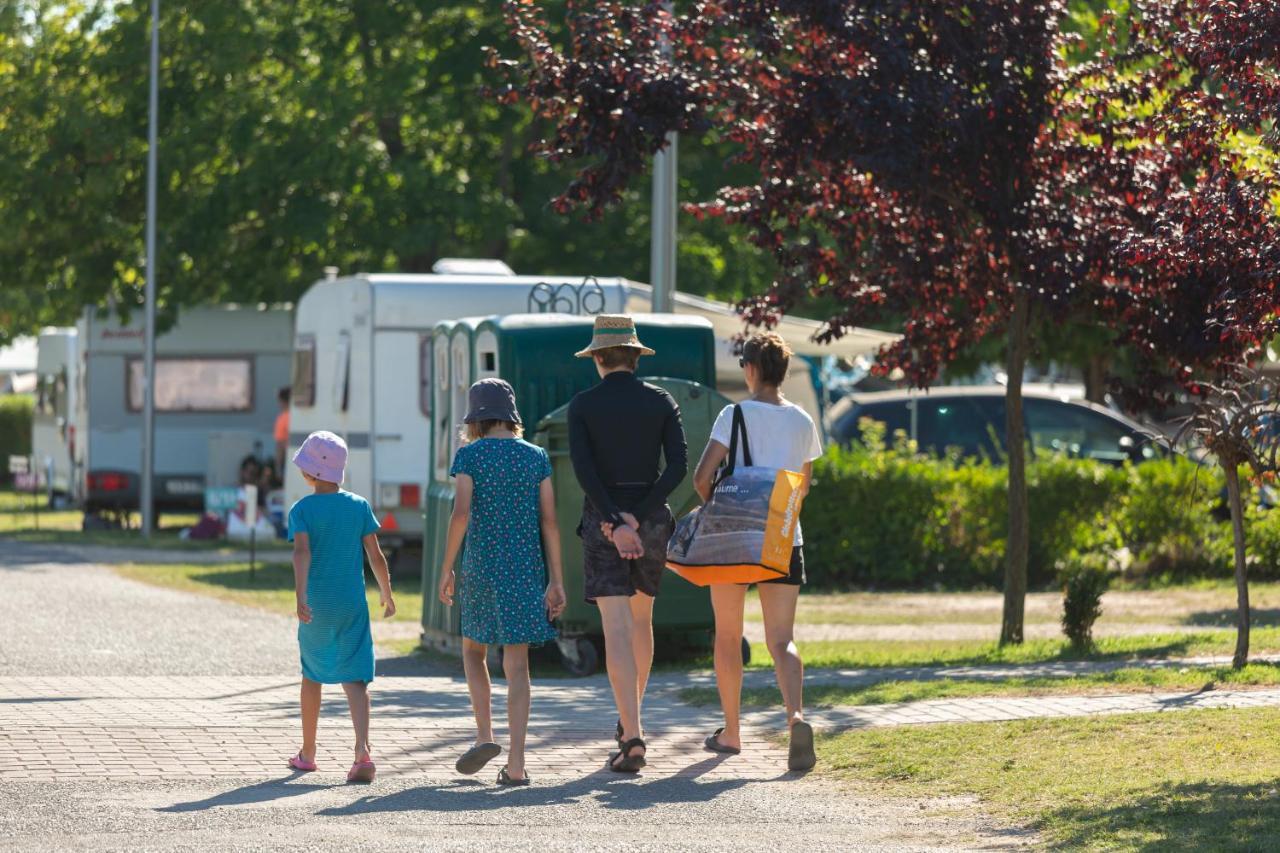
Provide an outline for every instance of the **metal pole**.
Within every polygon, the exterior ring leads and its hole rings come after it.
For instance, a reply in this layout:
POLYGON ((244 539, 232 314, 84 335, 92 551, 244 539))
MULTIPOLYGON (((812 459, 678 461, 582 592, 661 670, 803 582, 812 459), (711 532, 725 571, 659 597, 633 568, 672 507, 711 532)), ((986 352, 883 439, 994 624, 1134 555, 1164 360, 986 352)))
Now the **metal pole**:
POLYGON ((153 486, 154 472, 154 438, 155 320, 155 272, 156 264, 155 241, 156 215, 158 95, 159 57, 159 0, 151 0, 151 26, 149 108, 146 216, 145 231, 146 253, 144 358, 144 395, 142 441, 142 477, 140 494, 143 537, 150 538, 155 527, 153 486))
MULTIPOLYGON (((670 313, 674 311, 674 295, 676 288, 676 227, 678 134, 673 131, 666 134, 664 149, 654 154, 651 223, 651 282, 653 290, 652 310, 657 313, 670 313)), ((661 46, 663 56, 669 58, 671 54, 671 46, 665 39, 661 46)), ((673 12, 673 3, 669 1, 662 4, 669 15, 673 12)))
POLYGON ((676 288, 676 227, 678 134, 670 131, 666 137, 666 147, 654 155, 653 196, 652 200, 651 275, 653 290, 653 300, 652 311, 660 313, 671 313, 674 309, 674 295, 676 288))

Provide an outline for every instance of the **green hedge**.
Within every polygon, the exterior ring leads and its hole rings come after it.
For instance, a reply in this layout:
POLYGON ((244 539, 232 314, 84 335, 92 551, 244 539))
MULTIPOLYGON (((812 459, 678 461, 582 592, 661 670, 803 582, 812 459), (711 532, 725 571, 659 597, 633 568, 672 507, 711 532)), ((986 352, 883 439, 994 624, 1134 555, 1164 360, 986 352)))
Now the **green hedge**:
POLYGON ((0 482, 7 483, 12 481, 8 471, 7 459, 9 455, 30 455, 31 449, 33 406, 33 398, 23 395, 1 395, 0 400, 0 482))
MULTIPOLYGON (((814 484, 803 513, 809 575, 817 585, 829 587, 963 588, 1001 586, 1007 521, 1005 467, 984 461, 920 456, 901 438, 887 447, 882 427, 871 425, 860 446, 832 449, 815 464, 814 484)), ((1028 464, 1030 528, 1029 582, 1033 588, 1050 586, 1062 567, 1090 554, 1101 556, 1131 577, 1187 577, 1230 573, 1230 529, 1220 515, 1221 475, 1181 457, 1116 467, 1093 461, 1040 454, 1028 464)), ((1251 541, 1258 576, 1280 576, 1280 513, 1254 512, 1251 541)))

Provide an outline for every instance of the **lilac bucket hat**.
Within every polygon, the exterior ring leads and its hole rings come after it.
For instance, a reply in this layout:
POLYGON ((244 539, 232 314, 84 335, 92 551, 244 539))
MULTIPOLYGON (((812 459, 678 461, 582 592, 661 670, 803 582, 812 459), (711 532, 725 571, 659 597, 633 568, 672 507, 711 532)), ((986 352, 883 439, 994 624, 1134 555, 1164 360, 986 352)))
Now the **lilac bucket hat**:
POLYGON ((344 478, 344 470, 348 454, 347 446, 344 440, 334 433, 322 430, 311 433, 291 459, 301 471, 319 480, 341 484, 344 478))

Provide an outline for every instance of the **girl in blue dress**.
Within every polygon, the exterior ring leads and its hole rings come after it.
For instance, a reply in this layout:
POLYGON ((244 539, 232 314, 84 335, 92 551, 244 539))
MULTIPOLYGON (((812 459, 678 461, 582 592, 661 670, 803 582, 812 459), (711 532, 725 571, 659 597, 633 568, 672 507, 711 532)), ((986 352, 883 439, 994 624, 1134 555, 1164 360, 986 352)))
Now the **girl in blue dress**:
POLYGON ((477 741, 455 764, 459 773, 475 774, 502 751, 493 736, 487 651, 491 644, 503 645, 503 666, 508 684, 508 726, 510 741, 508 760, 498 775, 499 785, 528 785, 524 751, 530 705, 529 646, 554 640, 557 634, 550 620, 558 617, 565 607, 560 546, 549 458, 544 450, 521 439, 521 422, 511 385, 499 379, 484 379, 471 386, 463 439, 450 471, 457 484, 439 585, 440 601, 452 607, 455 591, 460 602, 464 668, 478 731, 477 741), (465 535, 466 545, 461 568, 455 580, 454 566, 465 535))
POLYGON ((384 617, 392 617, 396 610, 386 561, 375 534, 379 526, 366 499, 341 489, 347 455, 346 442, 331 432, 321 431, 310 434, 293 459, 313 493, 293 505, 288 516, 288 537, 294 544, 293 560, 302 676, 301 695, 303 746, 288 764, 298 771, 315 771, 316 738, 323 684, 342 684, 347 697, 356 738, 353 764, 346 779, 350 782, 372 783, 376 770, 369 751, 370 700, 367 685, 374 679, 374 655, 364 577, 364 558, 366 554, 379 586, 384 617))

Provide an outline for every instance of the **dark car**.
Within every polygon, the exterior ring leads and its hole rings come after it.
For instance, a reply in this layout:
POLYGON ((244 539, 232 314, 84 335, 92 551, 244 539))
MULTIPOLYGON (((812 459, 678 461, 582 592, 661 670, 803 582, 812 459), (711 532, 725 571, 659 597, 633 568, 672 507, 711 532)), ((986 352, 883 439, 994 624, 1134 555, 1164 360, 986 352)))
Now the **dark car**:
MULTIPOLYGON (((916 441, 923 452, 942 453, 953 447, 965 455, 999 458, 1005 445, 1005 389, 1001 386, 951 386, 922 391, 894 391, 853 394, 838 402, 826 416, 826 430, 832 440, 845 445, 860 439, 859 423, 864 417, 884 423, 890 436, 899 430, 916 441)), ((1051 392, 1030 389, 1024 390, 1023 412, 1031 447, 1114 464, 1140 462, 1167 455, 1144 427, 1099 405, 1066 400, 1051 392)))

